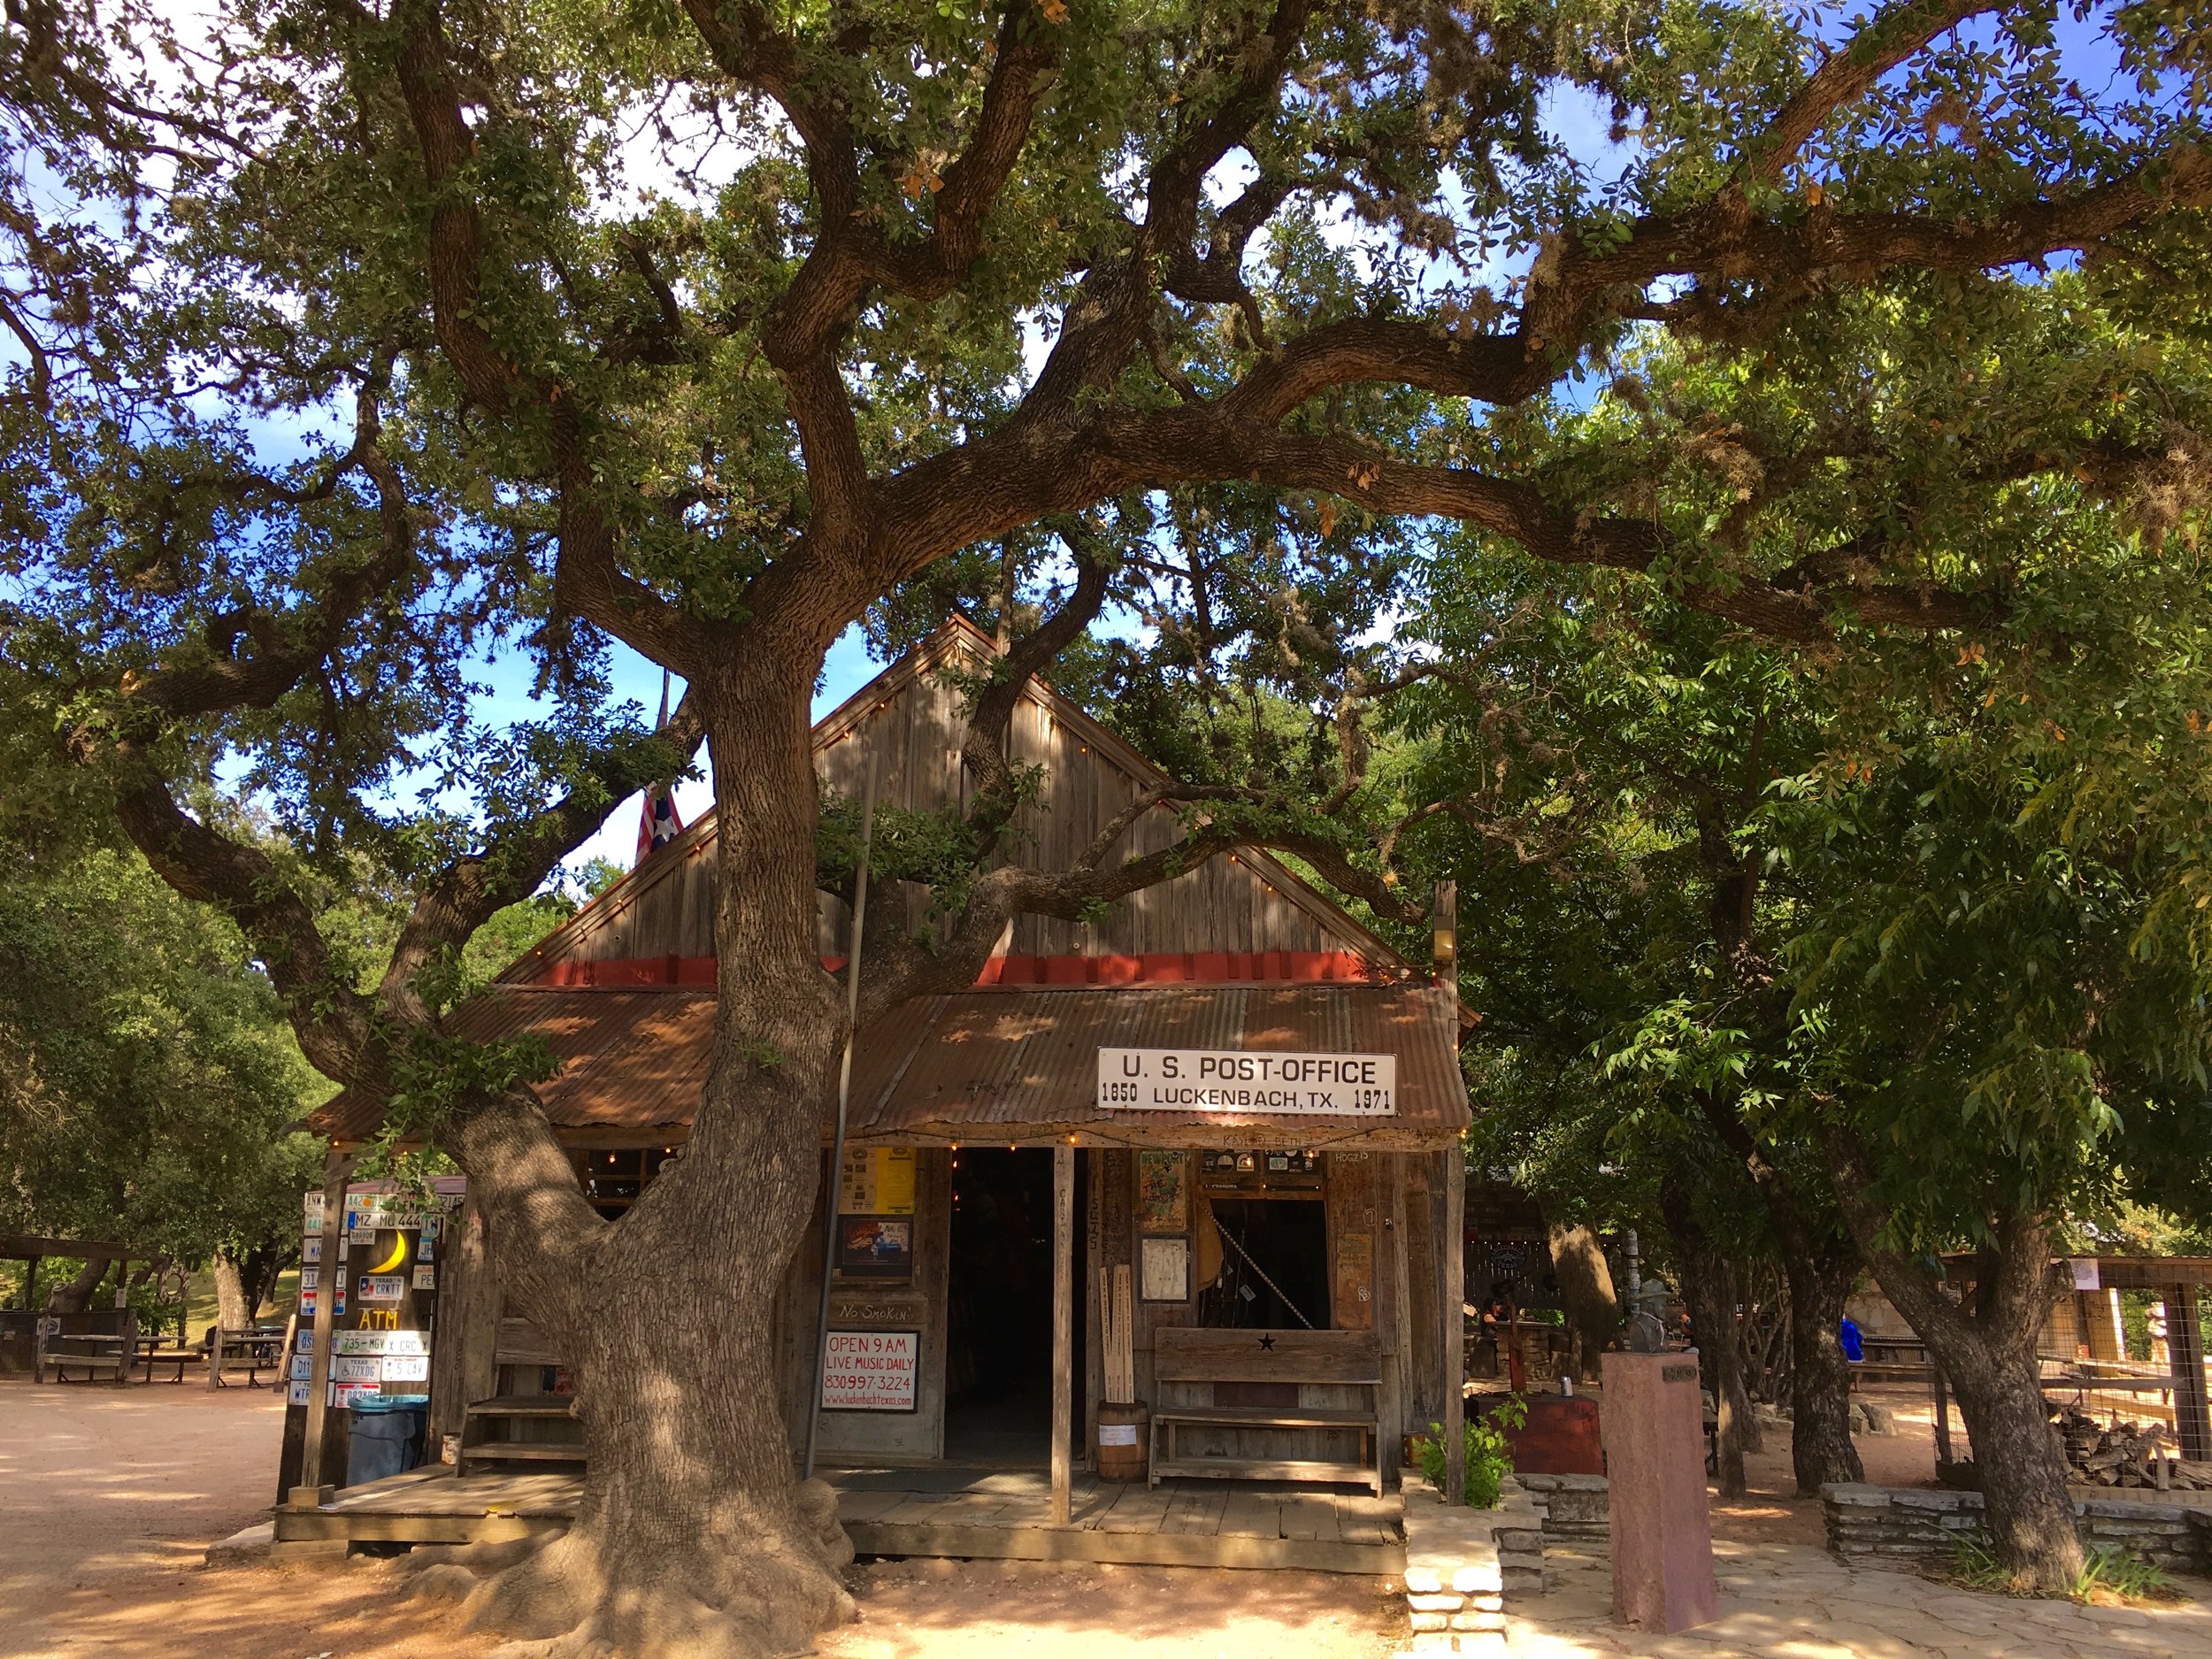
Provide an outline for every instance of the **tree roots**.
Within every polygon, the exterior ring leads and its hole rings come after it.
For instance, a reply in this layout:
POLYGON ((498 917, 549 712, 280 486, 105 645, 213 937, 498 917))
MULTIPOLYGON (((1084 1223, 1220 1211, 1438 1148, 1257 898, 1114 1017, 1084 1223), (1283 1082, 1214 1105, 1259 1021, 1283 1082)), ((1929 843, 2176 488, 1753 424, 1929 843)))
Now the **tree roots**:
POLYGON ((582 1522, 565 1534, 491 1545, 415 1550, 414 1597, 460 1602, 465 1624, 514 1638, 495 1651, 494 1659, 770 1659, 808 1650, 819 1632, 856 1617, 855 1604, 838 1575, 854 1552, 836 1518, 835 1494, 817 1479, 798 1487, 795 1525, 785 1530, 762 1525, 750 1513, 699 1525, 690 1541, 642 1546, 633 1537, 603 1538, 582 1522))

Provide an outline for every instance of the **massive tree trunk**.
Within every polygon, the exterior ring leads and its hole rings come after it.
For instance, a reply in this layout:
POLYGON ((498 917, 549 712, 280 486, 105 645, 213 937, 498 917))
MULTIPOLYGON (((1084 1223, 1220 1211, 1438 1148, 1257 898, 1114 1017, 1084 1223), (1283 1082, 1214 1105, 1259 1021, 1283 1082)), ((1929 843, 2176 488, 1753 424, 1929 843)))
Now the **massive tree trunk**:
POLYGON ((1598 1236, 1586 1225, 1554 1224, 1549 1229, 1548 1249, 1571 1337, 1571 1359, 1582 1381, 1594 1381, 1599 1369, 1598 1356, 1619 1333, 1621 1316, 1609 1266, 1598 1236))
POLYGON ((250 1329, 258 1308, 257 1300, 250 1303, 245 1275, 238 1260, 225 1251, 217 1251, 210 1263, 216 1294, 218 1326, 227 1333, 250 1329))
POLYGON ((1950 1381, 1972 1441, 1985 1501, 1985 1520, 1997 1552, 2022 1587, 2063 1594, 2078 1584, 2085 1555, 2075 1525, 2066 1463, 2040 1387, 2036 1341, 2048 1308, 2052 1235, 2047 1217, 2033 1211, 1999 1210, 1993 1217, 1989 1243, 1978 1255, 1971 1295, 1957 1298, 1928 1258, 1895 1245, 1864 1151, 1849 1133, 1832 1129, 1823 1137, 1839 1205, 1870 1269, 1891 1302, 1911 1324, 1950 1381))
POLYGON ((600 1651, 737 1659, 800 1651, 852 1608, 837 1572, 852 1556, 827 1486, 797 1480, 771 1343, 771 1307, 813 1209, 822 1177, 823 1119, 843 1033, 843 1005, 820 964, 816 936, 815 787, 807 704, 811 662, 778 672, 757 664, 755 684, 714 694, 710 726, 718 800, 718 1029, 703 1098, 684 1150, 618 1224, 593 1216, 536 1110, 520 1101, 481 1110, 461 1127, 453 1148, 485 1204, 503 1284, 571 1360, 589 1462, 577 1520, 558 1540, 472 1592, 472 1621, 546 1642, 547 1655, 600 1651))
POLYGON ((1830 1234, 1816 1244, 1801 1237, 1797 1248, 1784 1247, 1783 1259, 1791 1302, 1793 1470, 1800 1494, 1810 1496, 1829 1482, 1857 1482, 1863 1479, 1863 1467, 1850 1434, 1851 1371, 1840 1343, 1839 1328, 1846 1302, 1857 1278, 1860 1258, 1849 1241, 1830 1234))
POLYGON ((629 1239, 612 1244, 586 1302, 583 1325, 565 1327, 589 1462, 580 1508, 570 1530, 528 1560, 477 1590, 471 1620, 521 1638, 548 1640, 547 1654, 590 1653, 595 1641, 630 1655, 678 1654, 739 1659, 807 1650, 820 1630, 850 1616, 851 1603, 836 1573, 853 1554, 837 1520, 835 1495, 824 1483, 796 1481, 769 1339, 771 1303, 787 1255, 771 1248, 783 1232, 754 1206, 750 1185, 718 1179, 711 1156, 680 1162, 692 1190, 663 1205, 647 1233, 684 1240, 656 1255, 629 1239))

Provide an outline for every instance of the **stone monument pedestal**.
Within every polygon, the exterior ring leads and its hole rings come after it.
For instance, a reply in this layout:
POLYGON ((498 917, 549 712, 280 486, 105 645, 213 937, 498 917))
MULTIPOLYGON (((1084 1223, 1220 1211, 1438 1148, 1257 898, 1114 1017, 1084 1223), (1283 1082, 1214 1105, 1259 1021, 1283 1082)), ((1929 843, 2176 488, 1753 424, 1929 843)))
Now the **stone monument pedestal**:
POLYGON ((1601 1427, 1607 1467, 1616 1623, 1648 1631, 1671 1634, 1710 1621, 1717 1616, 1717 1588, 1713 1567, 1698 1363, 1695 1353, 1608 1352, 1601 1356, 1603 1395, 1601 1427))

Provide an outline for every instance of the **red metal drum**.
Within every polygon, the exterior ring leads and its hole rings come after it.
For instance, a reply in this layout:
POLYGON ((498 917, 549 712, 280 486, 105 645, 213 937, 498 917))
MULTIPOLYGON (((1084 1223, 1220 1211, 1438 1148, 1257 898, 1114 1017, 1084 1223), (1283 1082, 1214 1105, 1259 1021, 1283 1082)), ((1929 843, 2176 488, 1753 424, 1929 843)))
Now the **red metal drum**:
MULTIPOLYGON (((1528 1414, 1523 1428, 1506 1432, 1513 1450, 1513 1467, 1517 1473, 1601 1475, 1604 1471, 1600 1437, 1598 1402, 1590 1397, 1539 1394, 1525 1396, 1528 1414)), ((1471 1422, 1503 1402, 1505 1395, 1471 1397, 1466 1409, 1471 1422)))

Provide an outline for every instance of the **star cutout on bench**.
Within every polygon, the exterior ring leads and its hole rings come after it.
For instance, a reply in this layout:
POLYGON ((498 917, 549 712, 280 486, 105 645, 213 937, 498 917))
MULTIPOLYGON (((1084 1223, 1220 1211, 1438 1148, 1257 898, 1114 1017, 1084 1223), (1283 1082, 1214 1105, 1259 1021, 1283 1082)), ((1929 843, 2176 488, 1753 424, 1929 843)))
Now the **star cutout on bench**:
POLYGON ((1275 1340, 1271 1334, 1263 1334, 1259 1339, 1259 1346, 1263 1350, 1271 1350, 1274 1346, 1275 1340))

